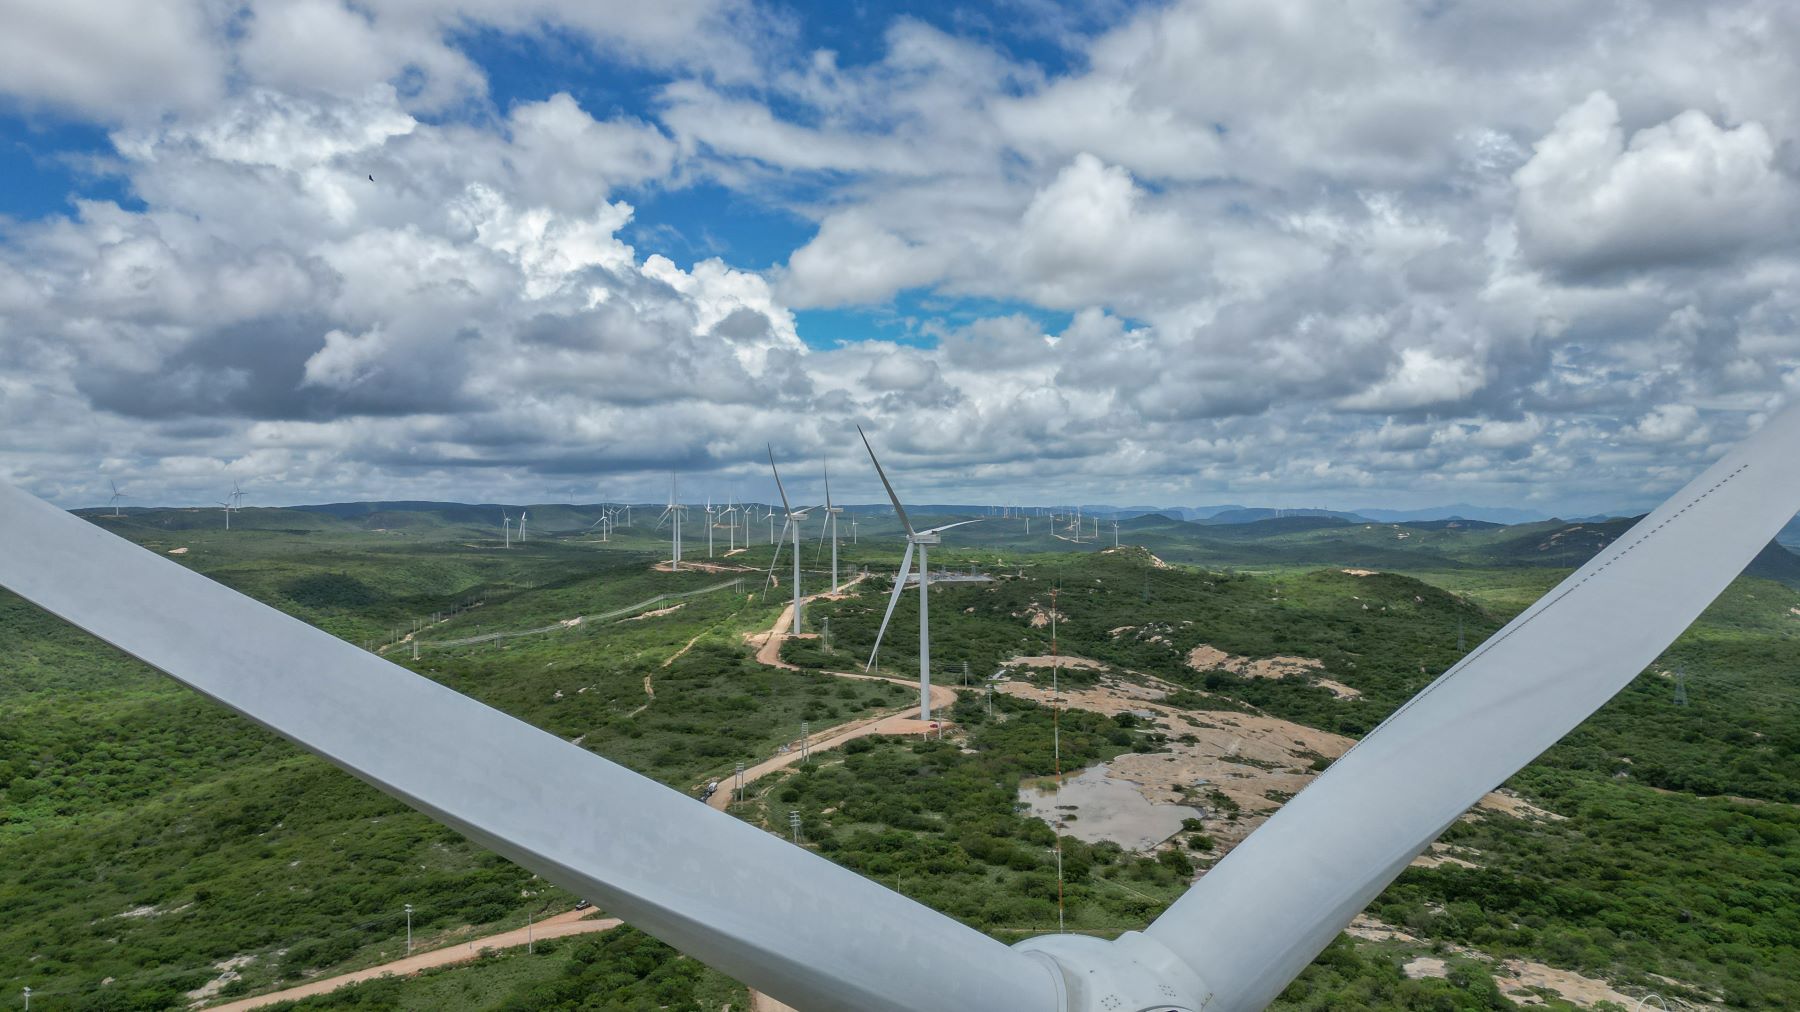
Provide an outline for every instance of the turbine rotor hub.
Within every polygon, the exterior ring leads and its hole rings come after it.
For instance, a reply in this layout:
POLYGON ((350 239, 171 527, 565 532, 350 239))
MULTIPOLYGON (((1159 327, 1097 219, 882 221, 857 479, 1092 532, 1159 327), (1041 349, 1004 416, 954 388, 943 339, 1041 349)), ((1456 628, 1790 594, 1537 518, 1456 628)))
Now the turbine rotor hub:
POLYGON ((1061 1012, 1203 1012, 1215 998, 1201 977, 1172 951, 1142 932, 1126 932, 1113 942, 1078 934, 1054 934, 1030 938, 1016 944, 1013 948, 1046 963, 1056 973, 1061 993, 1061 1012))

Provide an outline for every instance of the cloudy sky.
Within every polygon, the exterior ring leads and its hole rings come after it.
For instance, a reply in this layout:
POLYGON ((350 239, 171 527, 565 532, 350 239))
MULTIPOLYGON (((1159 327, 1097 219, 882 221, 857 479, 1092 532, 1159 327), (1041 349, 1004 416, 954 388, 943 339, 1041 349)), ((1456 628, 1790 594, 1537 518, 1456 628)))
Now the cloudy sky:
POLYGON ((763 445, 772 441, 808 491, 825 456, 846 498, 878 495, 852 427, 868 427, 908 498, 1059 503, 1417 506, 1460 501, 1571 513, 1651 504, 1799 389, 1800 6, 1789 2, 1366 0, 1141 4, 1004 0, 988 5, 727 0, 0 0, 0 476, 68 506, 104 501, 109 477, 143 503, 213 501, 237 479, 263 504, 357 498, 660 500, 673 467, 691 495, 768 497, 763 445))

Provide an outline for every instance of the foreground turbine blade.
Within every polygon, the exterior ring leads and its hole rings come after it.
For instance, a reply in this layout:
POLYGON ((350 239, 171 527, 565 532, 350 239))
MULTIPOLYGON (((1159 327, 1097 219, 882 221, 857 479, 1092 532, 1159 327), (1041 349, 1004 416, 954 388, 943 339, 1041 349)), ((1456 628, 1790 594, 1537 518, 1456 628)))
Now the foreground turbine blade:
POLYGON ((868 662, 865 668, 865 672, 871 671, 883 636, 903 591, 910 570, 915 544, 909 540, 907 544, 893 590, 868 662))
POLYGON ((885 489, 907 534, 912 536, 913 530, 903 508, 885 474, 863 430, 858 426, 857 428, 885 489))
POLYGON ((1800 441, 1800 406, 1781 413, 1392 715, 1216 866, 1145 932, 1184 958, 1216 995, 1207 1012, 1262 1009, 1362 909, 1461 813, 1571 730, 1644 670, 1741 571, 1800 507, 1800 469, 1793 464, 1800 441))
POLYGON ((776 999, 807 1010, 1054 1009, 1058 999, 1053 973, 1040 962, 806 851, 213 582, 10 486, 0 484, 0 523, 9 535, 0 559, 0 584, 336 764, 409 805, 776 999))

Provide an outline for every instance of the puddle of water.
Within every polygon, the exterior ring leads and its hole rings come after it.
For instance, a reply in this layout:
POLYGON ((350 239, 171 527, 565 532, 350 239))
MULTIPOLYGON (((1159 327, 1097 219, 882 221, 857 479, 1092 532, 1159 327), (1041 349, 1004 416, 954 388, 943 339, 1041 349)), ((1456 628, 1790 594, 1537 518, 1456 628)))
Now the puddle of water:
POLYGON ((1066 778, 1059 792, 1051 781, 1039 786, 1021 786, 1018 801, 1028 807, 1029 813, 1058 829, 1060 833, 1091 843, 1111 840, 1130 851, 1148 851, 1179 831, 1184 819, 1202 817, 1202 812, 1195 807, 1151 803, 1131 783, 1108 776, 1108 764, 1102 763, 1066 778))

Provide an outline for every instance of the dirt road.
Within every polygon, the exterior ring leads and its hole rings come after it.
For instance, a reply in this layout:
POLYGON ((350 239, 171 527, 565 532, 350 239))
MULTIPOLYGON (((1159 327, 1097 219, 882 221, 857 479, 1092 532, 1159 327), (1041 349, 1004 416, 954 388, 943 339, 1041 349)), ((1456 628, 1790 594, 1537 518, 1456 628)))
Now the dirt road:
POLYGON ((523 946, 530 942, 609 930, 622 924, 619 919, 592 916, 598 912, 588 909, 570 911, 544 919, 527 929, 523 927, 463 943, 419 953, 366 969, 313 981, 291 988, 221 1005, 207 1006, 210 1012, 239 1012, 326 993, 347 985, 390 975, 409 976, 427 969, 472 961, 485 950, 523 946))

